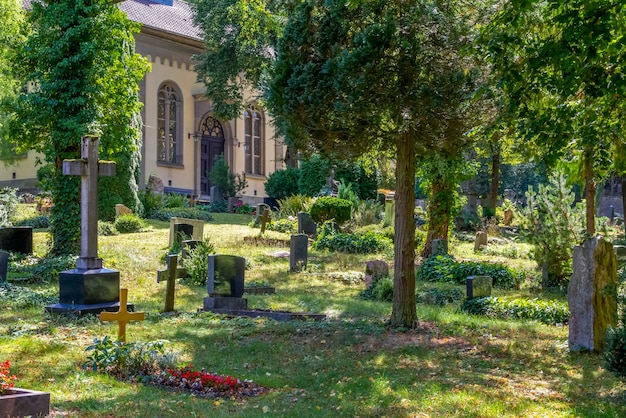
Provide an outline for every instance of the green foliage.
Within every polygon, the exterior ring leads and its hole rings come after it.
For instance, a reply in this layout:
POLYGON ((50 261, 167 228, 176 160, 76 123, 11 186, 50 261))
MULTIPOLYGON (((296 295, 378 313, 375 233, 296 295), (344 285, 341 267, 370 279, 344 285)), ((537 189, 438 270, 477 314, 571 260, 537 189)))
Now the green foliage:
POLYGON ((121 233, 133 233, 142 231, 146 226, 145 222, 141 218, 134 214, 125 214, 118 216, 114 223, 114 226, 117 231, 121 233))
POLYGON ((300 176, 300 170, 293 167, 289 167, 281 170, 277 170, 269 175, 265 183, 265 190, 268 196, 278 199, 284 199, 293 195, 297 195, 299 191, 298 181, 300 176))
POLYGON ((315 155, 310 158, 301 162, 300 169, 300 174, 298 182, 299 192, 302 195, 312 197, 317 196, 321 190, 325 187, 330 170, 330 163, 325 159, 318 155, 315 155))
POLYGON ((38 308, 43 309, 44 306, 58 302, 58 294, 53 290, 49 290, 42 292, 32 290, 26 287, 16 286, 9 283, 0 283, 0 304, 5 307, 8 307, 12 309, 21 309, 38 308))
POLYGON ((162 207, 167 209, 172 208, 182 208, 189 207, 189 201, 187 197, 183 194, 171 193, 167 193, 163 195, 163 205, 162 207))
POLYGON ((99 220, 98 223, 98 235, 103 236, 110 236, 117 235, 119 232, 116 228, 114 224, 115 223, 104 221, 99 220))
POLYGON ((365 161, 359 161, 358 163, 342 162, 338 162, 335 177, 338 181, 339 179, 342 185, 350 183, 352 186, 351 188, 359 199, 363 200, 370 199, 375 199, 377 194, 378 182, 376 172, 371 170, 368 172, 365 168, 365 161))
POLYGON ((337 197, 351 202, 353 210, 357 210, 359 206, 360 201, 358 195, 354 192, 352 183, 341 183, 338 188, 337 197))
POLYGON ((457 288, 446 288, 432 287, 430 288, 426 288, 416 292, 416 299, 417 303, 421 303, 429 305, 444 306, 448 304, 460 302, 465 296, 463 291, 457 288))
POLYGON ((200 286, 205 286, 206 284, 208 273, 208 256, 215 253, 215 247, 207 237, 206 239, 196 245, 197 246, 189 251, 187 256, 184 260, 184 265, 188 274, 184 281, 190 281, 192 284, 200 286))
POLYGON ((548 184, 539 186, 538 193, 531 186, 526 194, 527 206, 521 210, 521 221, 522 233, 533 246, 532 256, 539 266, 547 266, 547 274, 542 279, 542 286, 546 289, 553 287, 566 287, 572 272, 571 264, 573 255, 573 247, 584 238, 584 210, 581 203, 574 205, 575 196, 567 186, 565 178, 561 175, 551 177, 548 184))
POLYGON ((15 214, 19 200, 17 196, 17 189, 5 187, 0 189, 0 227, 12 225, 12 219, 15 215, 15 214))
POLYGON ((506 300, 495 297, 486 297, 484 298, 466 299, 461 306, 462 310, 471 314, 478 315, 484 315, 492 318, 507 319, 518 319, 533 320, 550 325, 568 324, 570 313, 567 303, 553 300, 551 301, 535 299, 520 299, 506 300))
POLYGON ((144 191, 139 193, 138 197, 144 210, 143 211, 143 215, 147 218, 151 218, 154 213, 164 208, 164 193, 156 193, 149 190, 144 191))
POLYGON ((361 200, 357 208, 353 213, 353 219, 357 226, 365 226, 373 224, 378 224, 383 219, 384 209, 382 205, 378 201, 374 200, 361 200))
POLYGON ((228 207, 227 202, 223 201, 221 202, 215 202, 208 204, 210 205, 203 206, 197 205, 198 208, 209 212, 216 213, 224 213, 228 212, 228 207))
POLYGON ((302 195, 293 195, 284 199, 278 200, 279 210, 281 217, 297 217, 298 212, 307 212, 309 211, 312 200, 310 197, 302 195))
MULTIPOLYGON (((624 282, 621 282, 621 289, 617 292, 619 319, 617 325, 608 327, 606 335, 603 355, 605 368, 618 376, 621 380, 626 381, 626 296, 624 293, 624 282)), ((626 270, 623 266, 622 271, 626 270)))
POLYGON ((239 192, 247 187, 247 182, 245 174, 246 173, 236 174, 230 171, 227 162, 222 154, 215 162, 209 174, 210 181, 214 186, 218 187, 223 191, 226 198, 235 196, 239 194, 239 192))
POLYGON ((209 221, 213 220, 213 217, 210 212, 201 209, 195 208, 176 208, 164 209, 155 211, 150 214, 149 218, 169 222, 170 218, 174 217, 178 217, 190 219, 196 219, 200 220, 209 221))
POLYGON ((252 213, 254 211, 253 207, 246 203, 241 203, 233 207, 233 209, 234 213, 239 214, 244 214, 248 215, 252 213))
POLYGON ((27 218, 23 218, 18 221, 14 222, 15 226, 29 226, 38 229, 42 229, 49 228, 50 224, 50 220, 49 216, 45 215, 37 215, 27 218))
POLYGON ((314 201, 310 209, 310 214, 312 219, 319 224, 321 224, 327 221, 333 220, 340 225, 350 219, 352 205, 350 201, 330 196, 321 196, 314 201))
POLYGON ((337 232, 330 223, 326 223, 322 226, 321 231, 313 245, 313 249, 335 251, 349 253, 354 253, 367 254, 380 252, 386 250, 391 246, 391 242, 387 239, 378 235, 373 231, 364 231, 351 234, 337 232))
POLYGON ((269 230, 275 231, 283 233, 295 233, 297 230, 297 220, 279 219, 270 223, 265 226, 269 230))
POLYGON ((424 260, 416 274, 416 279, 421 281, 455 283, 453 284, 465 285, 467 277, 483 275, 492 277, 494 286, 505 289, 518 288, 524 279, 524 274, 498 263, 477 262, 469 261, 457 262, 452 255, 438 255, 424 260))
POLYGON ((62 271, 73 269, 75 266, 75 257, 71 256, 64 256, 40 258, 31 256, 12 260, 9 269, 19 275, 27 278, 32 282, 41 282, 48 283, 58 281, 58 274, 62 271))
POLYGON ((383 301, 389 302, 393 300, 394 287, 394 283, 392 278, 388 277, 381 277, 376 283, 373 287, 372 292, 373 297, 378 300, 383 301))

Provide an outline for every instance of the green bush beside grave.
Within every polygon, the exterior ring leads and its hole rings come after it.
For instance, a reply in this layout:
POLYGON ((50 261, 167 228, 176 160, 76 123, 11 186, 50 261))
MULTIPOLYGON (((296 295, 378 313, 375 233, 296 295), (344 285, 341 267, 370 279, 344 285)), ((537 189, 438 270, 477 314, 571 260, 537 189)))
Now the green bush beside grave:
POLYGON ((350 219, 352 207, 352 203, 350 201, 330 196, 323 196, 316 199, 311 206, 310 211, 311 218, 317 223, 321 224, 327 221, 333 220, 340 225, 350 219))
POLYGON ((391 247, 392 245, 391 241, 377 234, 373 231, 368 230, 352 234, 342 233, 335 230, 329 223, 323 225, 321 232, 313 244, 313 248, 317 250, 325 250, 349 253, 355 253, 360 254, 381 252, 391 247))
POLYGON ((477 315, 484 315, 491 318, 506 319, 522 319, 533 320, 550 325, 567 324, 570 316, 569 309, 566 302, 531 299, 518 299, 506 300, 495 297, 483 297, 485 298, 466 299, 462 304, 461 309, 466 312, 477 315))
POLYGON ((114 225, 116 230, 121 233, 134 233, 142 231, 146 226, 145 222, 141 218, 134 214, 125 214, 120 216, 115 220, 114 225))
POLYGON ((270 196, 276 199, 283 199, 293 195, 297 195, 299 192, 298 182, 300 173, 297 168, 289 167, 282 170, 278 170, 269 175, 265 184, 265 190, 268 196, 270 196))
POLYGON ((208 272, 208 256, 215 253, 215 248, 208 238, 203 241, 198 243, 195 248, 191 249, 184 261, 185 269, 186 267, 187 276, 184 280, 196 285, 202 286, 206 285, 206 283, 208 272))
POLYGON ((442 288, 432 287, 430 288, 426 288, 416 292, 416 302, 429 305, 443 306, 447 304, 460 302, 465 296, 463 291, 457 288, 442 288))

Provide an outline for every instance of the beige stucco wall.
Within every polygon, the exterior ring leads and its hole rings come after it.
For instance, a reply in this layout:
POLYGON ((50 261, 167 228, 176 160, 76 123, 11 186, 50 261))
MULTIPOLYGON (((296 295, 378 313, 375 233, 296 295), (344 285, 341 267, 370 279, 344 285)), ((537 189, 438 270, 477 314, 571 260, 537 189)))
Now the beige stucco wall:
POLYGON ((10 187, 24 189, 31 189, 36 187, 37 179, 37 171, 40 166, 36 165, 37 158, 43 160, 43 156, 34 152, 29 152, 25 158, 18 159, 14 163, 7 165, 5 161, 0 161, 0 187, 10 187))

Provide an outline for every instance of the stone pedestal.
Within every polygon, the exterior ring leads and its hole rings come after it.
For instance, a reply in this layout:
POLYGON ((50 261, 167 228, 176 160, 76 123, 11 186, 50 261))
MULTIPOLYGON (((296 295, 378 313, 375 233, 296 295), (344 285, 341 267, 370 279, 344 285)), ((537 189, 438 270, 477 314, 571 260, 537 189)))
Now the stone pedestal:
POLYGON ((615 325, 617 321, 617 261, 612 245, 599 236, 583 243, 583 245, 574 247, 573 264, 573 273, 568 288, 568 303, 570 311, 569 336, 568 340, 570 351, 579 351, 583 350, 596 351, 602 351, 606 331, 609 325, 615 325))
POLYGON ((247 299, 238 297, 234 297, 218 296, 214 297, 210 296, 204 298, 204 302, 203 305, 205 310, 220 309, 247 310, 247 299))

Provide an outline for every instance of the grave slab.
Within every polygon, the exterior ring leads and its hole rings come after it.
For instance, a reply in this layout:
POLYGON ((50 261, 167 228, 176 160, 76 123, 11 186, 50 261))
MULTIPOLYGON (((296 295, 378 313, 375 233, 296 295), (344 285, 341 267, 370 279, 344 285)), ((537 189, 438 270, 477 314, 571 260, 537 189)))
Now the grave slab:
POLYGON ((487 297, 491 296, 493 283, 492 277, 488 276, 471 276, 466 279, 466 293, 467 299, 487 297))

